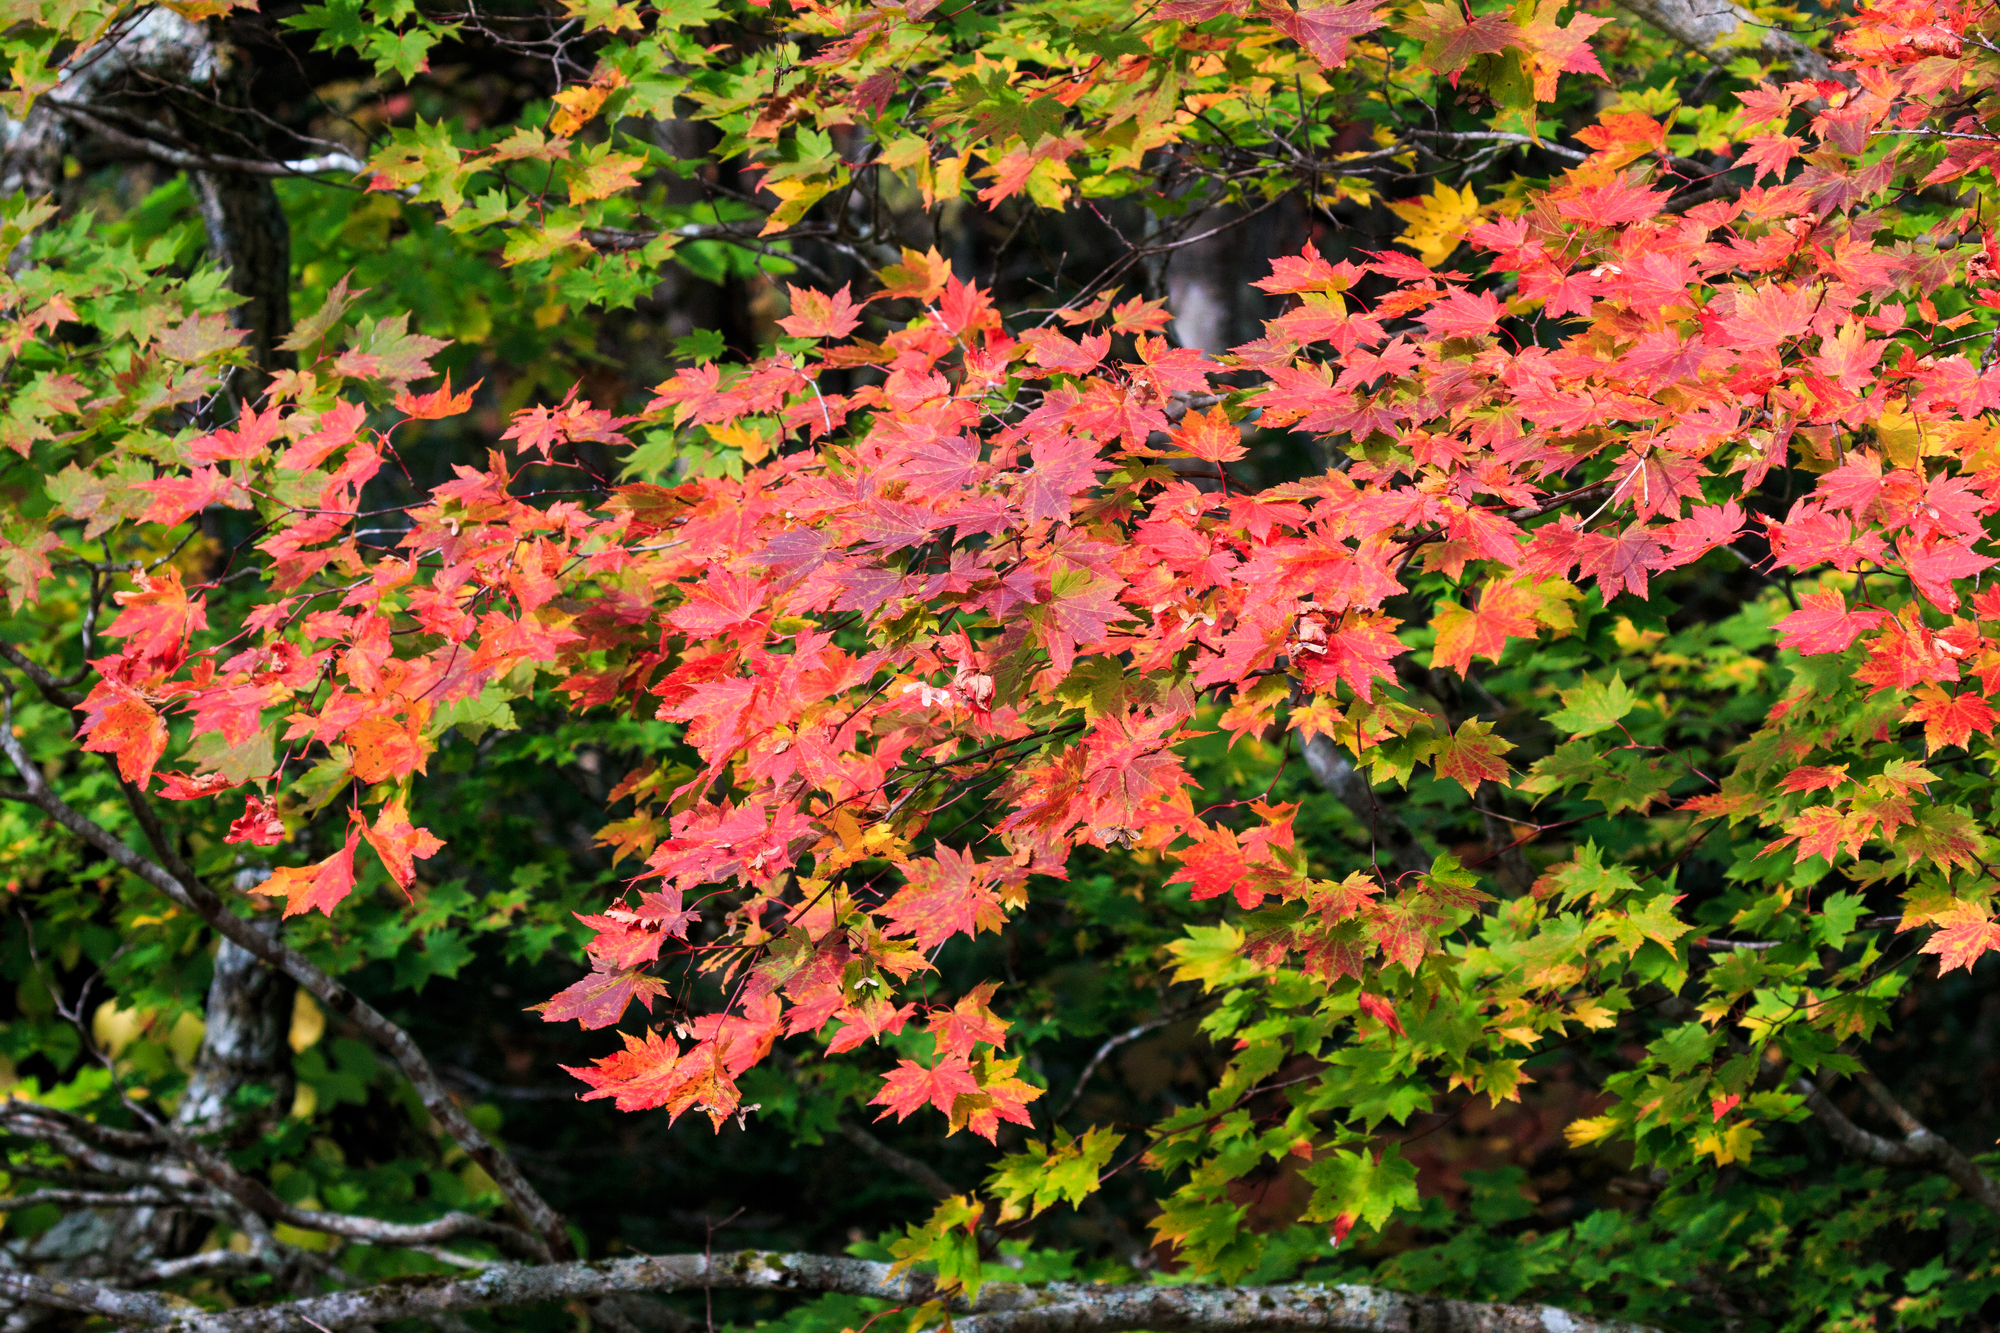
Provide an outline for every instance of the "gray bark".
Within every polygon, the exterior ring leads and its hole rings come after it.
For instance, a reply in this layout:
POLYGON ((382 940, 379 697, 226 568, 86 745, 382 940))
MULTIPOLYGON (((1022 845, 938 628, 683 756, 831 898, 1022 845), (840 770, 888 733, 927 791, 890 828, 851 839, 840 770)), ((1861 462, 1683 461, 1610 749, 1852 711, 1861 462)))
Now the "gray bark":
POLYGON ((1406 824, 1376 796, 1369 781, 1329 737, 1312 733, 1303 746, 1305 761, 1319 784, 1344 803, 1369 832, 1379 862, 1391 863, 1399 874, 1428 872, 1433 860, 1406 824))
POLYGON ((1851 80, 1851 76, 1835 75, 1826 58, 1789 33, 1764 23, 1734 0, 1616 0, 1620 7, 1720 65, 1740 53, 1755 54, 1784 64, 1796 78, 1851 80), (1756 35, 1751 41, 1731 40, 1748 24, 1756 35))
MULTIPOLYGON (((495 1267, 461 1280, 374 1286, 284 1303, 208 1313, 153 1295, 115 1290, 82 1281, 61 1284, 0 1274, 0 1293, 173 1333, 316 1333, 405 1318, 427 1318, 501 1307, 595 1299, 624 1294, 737 1289, 809 1294, 838 1292, 915 1304, 940 1295, 926 1274, 892 1274, 890 1265, 863 1260, 744 1251, 732 1254, 653 1256, 523 1267, 495 1267)), ((1646 1333, 1638 1325, 1583 1316, 1549 1306, 1488 1304, 1412 1295, 1357 1285, 1250 1287, 987 1283, 974 1301, 949 1300, 961 1333, 1430 1333, 1646 1333)))
MULTIPOLYGON (((174 138, 198 145, 218 132, 215 118, 229 119, 236 71, 206 27, 161 7, 142 11, 74 62, 57 87, 39 99, 21 122, 0 116, 0 193, 22 190, 33 196, 61 196, 65 159, 116 160, 123 158, 206 160, 203 154, 172 150, 108 122, 137 120, 174 138)), ((279 345, 291 326, 289 232, 269 174, 204 167, 190 170, 190 181, 208 234, 211 259, 228 273, 227 286, 248 299, 233 314, 257 371, 233 387, 239 399, 259 394, 268 375, 289 362, 279 345)), ((238 137, 256 138, 237 125, 238 137)))
MULTIPOLYGON (((207 999, 203 1041, 186 1091, 176 1113, 176 1125, 196 1135, 228 1131, 235 1118, 230 1103, 244 1088, 262 1086, 270 1091, 265 1120, 284 1116, 292 1096, 292 1074, 288 1039, 297 983, 230 939, 220 940, 207 999)), ((253 922, 266 936, 276 938, 276 922, 253 922)))
POLYGON ((1945 1174, 1970 1198, 2000 1215, 2000 1184, 1946 1139, 1918 1122, 1872 1074, 1863 1069, 1856 1079, 1904 1134, 1901 1141, 1881 1136, 1859 1127, 1808 1079, 1798 1079, 1798 1089, 1806 1095, 1808 1108, 1844 1150, 1861 1159, 1878 1165, 1924 1168, 1945 1174))

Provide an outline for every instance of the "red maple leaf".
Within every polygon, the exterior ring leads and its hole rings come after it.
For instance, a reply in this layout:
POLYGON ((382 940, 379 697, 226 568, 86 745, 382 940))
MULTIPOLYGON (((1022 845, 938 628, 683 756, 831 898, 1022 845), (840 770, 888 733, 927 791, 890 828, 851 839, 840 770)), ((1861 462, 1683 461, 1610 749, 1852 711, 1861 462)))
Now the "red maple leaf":
POLYGON ((999 983, 987 981, 966 994, 950 1009, 939 1008, 932 1012, 926 1029, 935 1036, 937 1050, 947 1055, 970 1057, 976 1043, 985 1043, 997 1049, 1004 1045, 1009 1023, 993 1014, 988 1004, 999 983))
POLYGON ((998 1126, 1002 1121, 1027 1126, 1033 1125, 1026 1106, 1043 1095, 1043 1090, 1014 1076, 1021 1060, 992 1061, 978 1071, 979 1089, 977 1093, 960 1095, 953 1101, 948 1134, 963 1128, 996 1143, 998 1126))
POLYGON ((1393 660, 1408 649, 1390 630, 1396 622, 1385 616, 1370 617, 1352 616, 1340 628, 1326 636, 1323 644, 1300 643, 1301 649, 1324 649, 1320 651, 1305 651, 1295 660, 1305 684, 1316 689, 1330 686, 1334 680, 1344 681, 1364 700, 1372 700, 1375 679, 1394 679, 1393 660))
POLYGON ((1036 440, 1031 447, 1031 468, 1022 475, 1019 502, 1023 517, 1030 521, 1069 519, 1072 508, 1071 497, 1093 485, 1098 472, 1111 466, 1098 457, 1099 443, 1088 438, 1061 434, 1053 434, 1036 440))
POLYGON ((713 635, 762 623, 763 598, 767 585, 745 575, 714 569, 703 582, 689 591, 685 600, 666 617, 671 625, 695 633, 713 635))
POLYGON ((586 1030, 612 1026, 621 1019, 632 1001, 636 998, 649 1012, 652 998, 666 991, 666 982, 644 971, 643 967, 618 967, 605 960, 593 958, 591 973, 547 1001, 529 1008, 541 1013, 545 1022, 576 1021, 586 1030))
POLYGON ((1509 45, 1518 29, 1505 13, 1473 16, 1458 3, 1430 1, 1420 6, 1418 16, 1403 26, 1402 31, 1424 43, 1423 63, 1440 75, 1456 75, 1475 55, 1499 53, 1509 45))
POLYGON ((1281 256, 1272 261, 1272 276, 1254 281, 1251 285, 1271 294, 1284 295, 1311 292, 1333 292, 1345 290, 1362 272, 1346 260, 1337 265, 1327 263, 1309 240, 1299 256, 1281 256))
POLYGON ((1515 747, 1505 738, 1492 734, 1493 723, 1469 718, 1451 735, 1443 740, 1436 761, 1438 776, 1456 780, 1471 794, 1475 794, 1480 783, 1488 780, 1504 782, 1510 769, 1501 756, 1515 747))
MULTIPOLYGON (((1804 766, 1794 769, 1779 782, 1780 789, 1787 792, 1804 793, 1836 787, 1851 781, 1847 773, 1848 764, 1828 767, 1804 766)), ((1695 808, 1693 802, 1682 805, 1683 809, 1695 808)))
POLYGON ((901 1060, 896 1069, 884 1077, 882 1090, 868 1103, 886 1108, 877 1119, 884 1119, 893 1112, 900 1121, 927 1103, 949 1116, 955 1099, 962 1094, 976 1094, 981 1090, 964 1056, 942 1055, 931 1068, 909 1060, 901 1060))
POLYGON ((1383 21, 1379 5, 1368 0, 1350 4, 1327 4, 1295 10, 1266 0, 1264 11, 1275 27, 1300 44, 1322 68, 1333 69, 1344 66, 1348 57, 1351 39, 1380 27, 1383 21))
POLYGON ((827 1054, 837 1054, 857 1047, 870 1040, 879 1041, 881 1034, 899 1034, 916 1009, 915 1003, 898 1004, 880 996, 869 996, 861 1000, 849 1003, 833 1016, 843 1025, 828 1043, 827 1054))
POLYGON ((285 826, 267 799, 254 795, 247 798, 244 813, 232 822, 223 842, 233 844, 247 844, 266 847, 278 845, 285 839, 285 826))
POLYGON ((184 658, 188 636, 208 627, 204 599, 188 597, 177 568, 170 566, 157 575, 140 575, 138 588, 114 594, 114 600, 122 609, 107 630, 108 635, 129 640, 130 650, 166 670, 173 670, 184 658))
POLYGON ((315 468, 336 450, 353 442, 365 418, 366 412, 362 405, 343 401, 333 405, 321 413, 315 429, 288 448, 278 461, 278 467, 283 470, 302 471, 315 468))
POLYGON ((1608 602, 1623 589, 1643 599, 1647 594, 1648 571, 1663 567, 1663 549, 1654 530, 1633 523, 1614 538, 1595 533, 1583 533, 1577 538, 1576 553, 1582 576, 1597 579, 1604 599, 1608 602))
POLYGON ((234 501, 240 508, 248 505, 240 483, 211 467, 201 467, 188 474, 135 483, 133 489, 153 495, 154 501, 141 518, 147 522, 176 525, 213 504, 234 501))
POLYGON ((177 801, 202 799, 240 785, 219 772, 190 775, 177 772, 163 775, 161 788, 156 794, 163 799, 177 801))
POLYGON ((1121 586, 1114 580, 1101 580, 1081 569, 1057 571, 1051 582, 1051 595, 1036 611, 1042 642, 1049 654, 1051 665, 1059 674, 1068 674, 1080 648, 1098 643, 1112 623, 1129 614, 1115 595, 1121 586))
POLYGON ((1356 997, 1360 1011, 1381 1022, 1399 1036, 1405 1032, 1392 1003, 1384 997, 1362 991, 1356 997))
POLYGON ((428 420, 441 419, 461 414, 469 410, 473 394, 483 381, 477 381, 459 394, 452 394, 450 373, 447 369, 440 388, 427 394, 413 395, 406 390, 399 392, 391 405, 412 420, 428 420))
POLYGON ((915 935, 918 948, 926 952, 956 934, 974 935, 982 930, 999 930, 1005 923, 1005 913, 991 878, 991 864, 975 862, 969 853, 941 846, 933 857, 897 865, 908 881, 879 911, 894 924, 886 933, 894 936, 915 935))
POLYGON ((1079 376, 1086 375, 1100 365, 1110 348, 1110 335, 1102 333, 1088 335, 1079 343, 1052 329, 1039 328, 1025 331, 1021 340, 1029 349, 1029 359, 1034 364, 1049 370, 1079 376))
POLYGON ((1995 559, 1977 554, 1967 542, 1933 537, 1920 542, 1906 536, 1897 543, 1897 555, 1920 595, 1940 609, 1949 612, 1957 610, 1960 598, 1950 584, 1954 579, 1970 577, 1995 564, 1995 559))
POLYGON ((1801 654, 1810 655, 1845 651, 1860 634, 1881 624, 1889 613, 1873 607, 1849 609, 1843 593, 1829 590, 1804 594, 1800 599, 1800 608, 1778 622, 1777 627, 1780 632, 1779 647, 1797 649, 1801 654))
POLYGON ((193 462, 211 462, 246 459, 256 456, 275 438, 283 422, 277 404, 273 404, 260 414, 252 407, 246 407, 235 428, 221 430, 191 441, 186 447, 186 457, 193 462))

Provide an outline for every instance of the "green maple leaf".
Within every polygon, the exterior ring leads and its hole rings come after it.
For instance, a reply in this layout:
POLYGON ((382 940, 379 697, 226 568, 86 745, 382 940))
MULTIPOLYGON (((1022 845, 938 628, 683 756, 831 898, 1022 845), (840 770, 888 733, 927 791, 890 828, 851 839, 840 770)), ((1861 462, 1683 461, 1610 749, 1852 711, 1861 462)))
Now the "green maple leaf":
POLYGON ((393 70, 406 81, 428 69, 428 53, 438 40, 439 33, 420 28, 404 32, 377 31, 369 35, 365 43, 367 54, 373 61, 379 75, 393 70))
POLYGON ((1680 1078, 1710 1059, 1722 1039, 1720 1033, 1711 1031, 1698 1022, 1690 1022, 1671 1030, 1652 1043, 1649 1052, 1662 1062, 1673 1077, 1680 1078))
POLYGON ((1673 916, 1673 908, 1680 895, 1665 893, 1654 896, 1636 908, 1600 916, 1594 924, 1614 937, 1629 956, 1650 940, 1672 953, 1677 940, 1693 928, 1673 916))
POLYGON ((1199 980, 1207 991, 1237 983, 1254 975, 1257 968, 1240 954, 1243 937, 1240 931, 1225 923, 1212 926, 1190 926, 1186 938, 1169 944, 1168 949, 1177 961, 1175 981, 1199 980))
POLYGON ((1653 803, 1662 799, 1683 771, 1666 759, 1646 759, 1630 754, 1623 754, 1602 770, 1586 791, 1586 797, 1603 802, 1608 815, 1631 809, 1643 814, 1653 803))
POLYGON ((1517 790, 1534 795, 1548 796, 1593 781, 1603 772, 1604 760, 1602 752, 1588 741, 1576 740, 1558 747, 1553 753, 1534 763, 1525 777, 1514 784, 1517 790))
POLYGON ((1586 841, 1576 852, 1572 861, 1551 868, 1547 875, 1557 902, 1565 905, 1589 898, 1593 906, 1602 906, 1615 901, 1637 888, 1637 883, 1622 865, 1605 863, 1600 850, 1594 842, 1586 841))
POLYGON ((327 4, 306 6, 299 14, 280 20, 283 26, 310 31, 318 30, 320 34, 313 45, 315 50, 361 49, 363 45, 377 29, 362 17, 361 0, 330 0, 327 4))
POLYGON ((1640 702, 1629 690, 1620 676, 1614 675, 1608 683, 1587 677, 1577 687, 1561 692, 1563 708, 1547 717, 1550 723, 1578 737, 1593 735, 1615 725, 1640 702))
POLYGON ((1332 1221, 1345 1215, 1378 1231, 1398 1208, 1414 1209, 1420 1206, 1416 1185, 1416 1166, 1403 1158, 1398 1147, 1392 1144, 1377 1158, 1364 1149, 1358 1152, 1338 1150, 1303 1168, 1300 1174, 1315 1188, 1305 1218, 1317 1221, 1332 1221))

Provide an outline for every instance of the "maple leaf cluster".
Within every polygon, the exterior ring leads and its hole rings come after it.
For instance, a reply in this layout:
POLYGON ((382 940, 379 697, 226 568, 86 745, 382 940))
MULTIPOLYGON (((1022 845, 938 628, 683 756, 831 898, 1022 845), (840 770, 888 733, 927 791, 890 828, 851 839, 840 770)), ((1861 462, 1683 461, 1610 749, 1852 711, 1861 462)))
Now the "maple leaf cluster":
MULTIPOLYGON (((176 799, 242 799, 229 840, 278 846, 287 782, 350 795, 340 849, 261 886, 291 913, 334 911, 355 888, 361 843, 406 890, 440 841, 409 819, 408 788, 463 711, 541 673, 578 709, 608 709, 678 725, 699 761, 692 774, 638 768, 611 793, 635 808, 601 836, 639 867, 621 899, 587 915, 589 974, 542 1006, 543 1017, 600 1029, 662 1004, 664 1021, 577 1075, 620 1108, 736 1115, 742 1077, 783 1038, 820 1034, 834 1055, 922 1025, 933 1053, 897 1062, 875 1101, 899 1119, 927 1106, 989 1140, 1039 1095, 1010 1058, 989 987, 948 1003, 902 999, 953 940, 996 930, 1084 847, 1163 853, 1196 900, 1293 909, 1286 925, 1247 933, 1244 956, 1337 979, 1421 966, 1445 925, 1486 898, 1458 868, 1318 880, 1293 847, 1290 808, 1258 803, 1246 833, 1201 810, 1182 752, 1212 713, 1232 736, 1327 737, 1388 777, 1424 768, 1472 796, 1516 781, 1494 723, 1422 708, 1400 681, 1416 655, 1457 676, 1573 624, 1578 600, 1647 599, 1657 578, 1724 550, 1805 587, 1778 643, 1804 658, 1851 653, 1879 745, 1949 749, 1994 732, 2000 589, 1975 589, 2000 495, 2000 370, 1911 345, 1963 258, 1947 247, 1877 242, 1900 148, 1866 152, 1872 133, 1931 115, 1947 84, 1873 13, 1849 40, 1866 58, 1857 89, 1799 81, 1746 93, 1732 123, 1762 184, 1683 209, 1652 176, 1666 128, 1640 112, 1609 113, 1585 138, 1591 154, 1519 209, 1468 228, 1491 271, 1477 279, 1392 252, 1331 263, 1309 244, 1257 284, 1290 304, 1258 340, 1216 358, 1171 342, 1158 304, 1106 297, 1019 328, 935 252, 906 251, 873 292, 790 290, 792 351, 679 368, 634 418, 569 399, 519 412, 486 462, 429 491, 386 550, 358 536, 362 488, 395 457, 398 428, 467 412, 471 392, 398 393, 389 427, 294 377, 232 427, 196 438, 141 491, 146 522, 174 525, 209 507, 260 508, 271 598, 217 642, 202 597, 170 566, 123 591, 78 734, 131 784, 176 799), (531 494, 538 469, 585 470, 579 448, 622 450, 635 420, 740 450, 744 474, 550 500, 531 494), (1232 476, 1250 430, 1293 430, 1334 444, 1344 465, 1307 480, 1252 490, 1232 476), (725 999, 699 1014, 662 965, 679 958, 725 999), (205 758, 190 771, 159 772, 179 719, 205 758), (976 793, 980 832, 955 838, 937 812, 976 793), (1803 461, 1813 489, 1776 505, 1765 481, 1803 461), (258 748, 274 713, 283 753, 258 748), (1801 114, 1817 147, 1783 132, 1801 114)), ((1918 803, 1927 770, 1879 749, 1847 759, 1803 692, 1778 705, 1749 758, 1681 810, 1772 825, 1771 853, 1849 862, 1862 880, 1983 869, 1984 838, 1965 814, 1918 803)), ((1543 75, 1588 67, 1588 21, 1515 23, 1428 5, 1418 32, 1440 73, 1513 47, 1543 75)), ((2000 944, 1984 906, 1950 894, 1906 918, 1952 966, 2000 944)), ((1358 4, 1269 15, 1327 64, 1375 18, 1358 4)), ((998 163, 997 201, 1062 154, 998 163)), ((1573 778, 1560 750, 1519 785, 1542 794, 1573 778)), ((1927 181, 1989 163, 1955 145, 1927 181)), ((31 585, 48 546, 7 539, 31 585)), ((622 168, 608 161, 572 190, 607 191, 622 168)), ((1647 810, 1664 784, 1605 801, 1647 810)), ((1362 1012, 1399 1030, 1395 1011, 1372 997, 1362 1012)))

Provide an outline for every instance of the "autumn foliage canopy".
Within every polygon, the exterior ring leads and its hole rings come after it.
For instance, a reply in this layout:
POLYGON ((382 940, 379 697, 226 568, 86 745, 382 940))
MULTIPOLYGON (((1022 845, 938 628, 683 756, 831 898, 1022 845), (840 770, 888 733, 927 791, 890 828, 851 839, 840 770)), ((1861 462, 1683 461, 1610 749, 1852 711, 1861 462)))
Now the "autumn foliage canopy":
MULTIPOLYGON (((1134 12, 904 4, 570 5, 595 54, 549 104, 498 134, 414 118, 370 144, 353 207, 401 209, 547 293, 552 324, 731 245, 772 304, 762 342, 690 339, 647 389, 493 392, 417 311, 382 312, 358 278, 310 277, 314 306, 260 366, 228 287, 164 267, 25 192, 7 205, 6 370, 4 576, 15 892, 78 833, 27 798, 46 790, 139 849, 147 824, 244 919, 270 921, 323 967, 360 966, 378 923, 460 910, 522 958, 554 947, 566 976, 530 996, 540 1021, 590 1033, 562 1079, 624 1112, 755 1129, 771 1086, 843 1066, 855 1122, 984 1139, 986 1180, 910 1226, 895 1253, 976 1288, 993 1235, 1148 1171, 1147 1248, 1192 1271, 1240 1278, 1273 1253, 1244 1181, 1302 1180, 1292 1223, 1337 1257, 1426 1215, 1407 1138, 1441 1108, 1518 1104, 1561 1061, 1607 1051, 1562 1138, 1685 1201, 1790 1167, 1820 1085, 1851 1075, 1912 1003, 2000 948, 1991 767, 2000 687, 2000 388, 1991 10, 1906 0, 1841 13, 1812 72, 1728 50, 1655 93, 1612 90, 1603 61, 1631 57, 1610 9, 1169 0, 1134 12), (1033 1055, 1057 1019, 1027 1007, 1008 933, 1106 875, 1136 901, 1176 903, 1172 935, 1129 935, 1129 974, 1199 1017, 1216 1076, 1178 1107, 1086 1123, 1033 1055), (1283 205, 1311 223, 1248 280, 1273 312, 1247 342, 1192 344, 1146 233, 1089 282, 1055 267, 1039 296, 947 253, 951 217, 1069 218, 1156 204, 1187 236, 1283 205), (597 872, 487 908, 432 907, 486 835, 433 802, 456 754, 536 726, 629 738, 593 802, 597 872), (727 235, 661 212, 655 173, 696 170, 632 127, 682 116, 742 171, 727 235), (862 212, 898 208, 936 224, 928 243, 841 240, 862 212), (1437 166, 1446 145, 1543 164, 1501 187, 1437 166), (1336 221, 1383 200, 1407 225, 1360 241, 1336 221), (1174 215, 1174 162, 1220 192, 1174 215)), ((284 21, 419 85, 457 30, 406 5, 339 24, 318 5, 284 21)), ((102 39, 44 16, 26 65, 102 39)), ((182 932, 135 878, 121 930, 182 932)), ((1650 1319, 1681 1297, 1596 1296, 1650 1319)), ((17 73, 19 114, 47 87, 17 73)))

